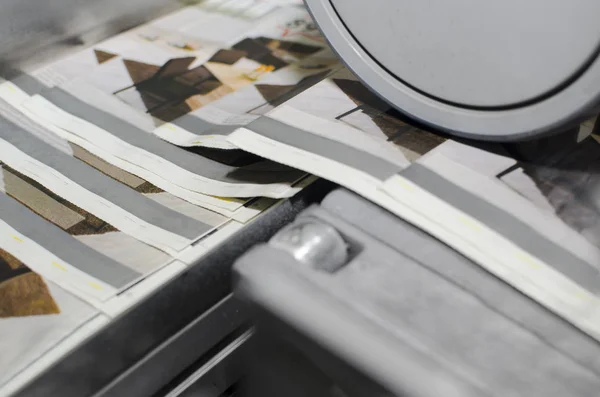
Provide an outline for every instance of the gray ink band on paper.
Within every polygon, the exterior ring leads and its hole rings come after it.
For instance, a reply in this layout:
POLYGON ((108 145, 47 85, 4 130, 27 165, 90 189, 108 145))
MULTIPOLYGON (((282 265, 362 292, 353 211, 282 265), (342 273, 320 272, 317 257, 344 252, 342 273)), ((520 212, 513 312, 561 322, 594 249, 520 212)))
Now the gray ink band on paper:
POLYGON ((221 125, 212 123, 190 114, 186 114, 170 122, 185 130, 197 135, 221 135, 226 136, 232 133, 238 128, 245 126, 243 125, 221 125))
POLYGON ((116 288, 121 288, 139 278, 141 274, 119 263, 82 243, 58 227, 40 217, 4 193, 0 193, 0 219, 25 236, 66 262, 87 274, 100 280, 116 288))
POLYGON ((48 88, 48 87, 35 78, 27 74, 22 74, 11 80, 11 82, 29 95, 32 96, 39 93, 48 88))
POLYGON ((378 179, 384 180, 400 171, 400 167, 385 160, 349 146, 289 125, 277 120, 267 117, 261 117, 249 124, 246 128, 256 133, 277 141, 335 161, 360 171, 365 172, 378 179))
POLYGON ((64 152, 70 155, 72 151, 68 142, 54 133, 34 121, 12 105, 1 99, 0 100, 0 116, 4 117, 12 123, 19 126, 46 143, 60 151, 64 152))
POLYGON ((600 292, 600 275, 597 269, 545 237, 534 229, 511 214, 495 206, 447 180, 429 169, 419 164, 413 164, 401 172, 400 175, 440 198, 454 207, 483 223, 529 253, 538 258, 592 293, 600 292))
POLYGON ((89 122, 103 129, 118 138, 129 144, 158 156, 194 174, 211 179, 232 184, 240 183, 263 184, 290 182, 277 173, 268 173, 254 172, 238 173, 244 168, 229 166, 199 155, 190 152, 171 144, 132 125, 112 115, 90 105, 61 89, 53 88, 43 92, 42 96, 52 103, 73 115, 89 122), (242 175, 249 179, 241 179, 242 175))
POLYGON ((112 115, 94 107, 86 103, 67 92, 58 88, 54 88, 41 93, 44 98, 73 115, 89 122, 107 131, 111 134, 127 143, 156 155, 176 165, 189 171, 208 178, 219 180, 223 180, 226 175, 231 172, 234 168, 188 152, 162 140, 112 115))
POLYGON ((194 239, 212 229, 212 226, 205 224, 159 204, 139 193, 103 174, 87 164, 50 146, 18 126, 0 117, 0 137, 20 150, 58 172, 84 188, 107 200, 148 223, 173 233, 190 239, 194 239))

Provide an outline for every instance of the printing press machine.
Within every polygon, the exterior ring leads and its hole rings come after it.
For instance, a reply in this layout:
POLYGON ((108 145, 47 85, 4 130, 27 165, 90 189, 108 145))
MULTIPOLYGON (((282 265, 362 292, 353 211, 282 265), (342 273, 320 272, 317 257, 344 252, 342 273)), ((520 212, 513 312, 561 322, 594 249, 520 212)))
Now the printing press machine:
MULTIPOLYGON (((134 307, 85 340, 14 394, 18 396, 393 396, 477 396, 500 395, 591 396, 599 394, 600 375, 581 383, 576 361, 556 360, 556 348, 527 340, 522 330, 561 340, 562 348, 593 357, 599 351, 598 342, 426 233, 351 192, 320 179, 294 197, 276 205, 134 307), (437 343, 455 347, 450 357, 411 339, 410 332, 424 333, 437 343), (491 390, 467 369, 476 365, 498 390, 491 390), (405 317, 416 319, 409 333, 402 325, 405 317), (557 365, 530 367, 532 358, 557 365), (461 326, 479 333, 460 333, 461 326)), ((475 2, 467 0, 414 2, 386 0, 306 0, 309 9, 335 50, 366 84, 409 117, 451 134, 476 139, 509 141, 568 130, 597 113, 600 95, 598 2, 534 1, 475 2), (386 53, 380 43, 390 36, 406 44, 386 53), (481 28, 481 35, 469 34, 481 28)), ((181 6, 169 0, 60 0, 56 1, 8 0, 0 4, 0 46, 2 78, 13 78, 22 69, 95 42, 181 6)))

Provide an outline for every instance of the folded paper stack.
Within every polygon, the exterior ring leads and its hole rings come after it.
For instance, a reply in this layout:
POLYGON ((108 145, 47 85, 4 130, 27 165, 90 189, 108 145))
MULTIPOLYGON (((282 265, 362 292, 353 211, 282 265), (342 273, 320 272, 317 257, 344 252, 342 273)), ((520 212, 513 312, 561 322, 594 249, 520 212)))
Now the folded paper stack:
POLYGON ((240 150, 227 141, 227 135, 342 67, 315 29, 306 10, 296 1, 239 2, 207 1, 180 10, 0 84, 0 325, 3 329, 0 394, 12 392, 63 353, 179 272, 280 199, 290 197, 315 180, 304 172, 240 150))

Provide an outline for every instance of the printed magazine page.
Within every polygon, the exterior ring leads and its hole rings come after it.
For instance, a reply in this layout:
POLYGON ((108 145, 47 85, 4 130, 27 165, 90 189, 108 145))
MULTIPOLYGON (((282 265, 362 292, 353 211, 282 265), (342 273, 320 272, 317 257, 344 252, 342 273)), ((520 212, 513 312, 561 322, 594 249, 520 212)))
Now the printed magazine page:
POLYGON ((98 311, 44 278, 13 256, 0 249, 0 325, 3 331, 3 337, 0 344, 3 353, 0 357, 0 388, 17 374, 53 347, 97 315, 98 311))

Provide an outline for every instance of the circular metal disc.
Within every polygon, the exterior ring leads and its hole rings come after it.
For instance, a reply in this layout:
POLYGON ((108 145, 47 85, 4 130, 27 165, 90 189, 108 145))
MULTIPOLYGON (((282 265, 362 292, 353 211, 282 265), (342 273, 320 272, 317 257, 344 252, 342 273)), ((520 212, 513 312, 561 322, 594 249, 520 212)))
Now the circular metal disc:
POLYGON ((495 2, 471 0, 418 0, 305 0, 315 20, 333 47, 356 75, 373 90, 401 111, 423 122, 450 133, 473 138, 499 141, 521 139, 552 132, 579 121, 595 112, 600 99, 600 63, 597 56, 600 45, 600 25, 593 21, 600 10, 600 2, 593 0, 508 0, 495 2))
POLYGON ((469 0, 368 0, 332 0, 335 9, 343 22, 363 48, 384 67, 407 84, 431 96, 445 101, 472 107, 505 107, 536 99, 555 89, 585 69, 589 60, 595 56, 600 42, 600 24, 597 20, 600 4, 597 0, 580 0, 575 7, 571 1, 559 0, 513 0, 491 1, 469 0), (576 29, 564 21, 577 21, 576 29))

